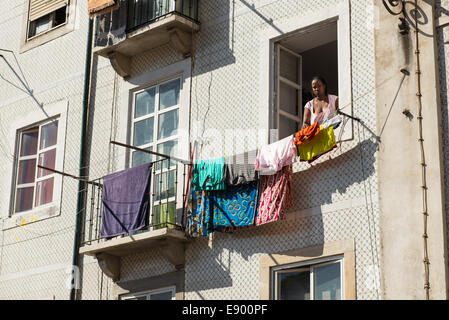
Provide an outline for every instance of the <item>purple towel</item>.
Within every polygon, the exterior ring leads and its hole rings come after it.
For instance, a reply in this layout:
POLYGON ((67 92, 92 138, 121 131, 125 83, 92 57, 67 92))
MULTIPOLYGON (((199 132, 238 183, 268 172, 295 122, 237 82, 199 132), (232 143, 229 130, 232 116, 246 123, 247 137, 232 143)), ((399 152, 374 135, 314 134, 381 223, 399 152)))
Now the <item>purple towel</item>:
POLYGON ((151 174, 151 163, 143 165, 109 175, 104 177, 103 188, 103 204, 101 232, 100 238, 111 237, 136 231, 146 226, 148 213, 149 194, 151 174))

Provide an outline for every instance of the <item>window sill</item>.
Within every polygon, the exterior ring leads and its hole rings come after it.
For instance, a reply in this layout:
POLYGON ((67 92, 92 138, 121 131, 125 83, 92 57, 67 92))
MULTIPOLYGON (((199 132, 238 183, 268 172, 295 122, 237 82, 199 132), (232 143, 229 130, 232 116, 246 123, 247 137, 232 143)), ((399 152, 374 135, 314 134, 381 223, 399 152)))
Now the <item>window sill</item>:
POLYGON ((38 208, 24 212, 15 214, 3 220, 2 226, 2 230, 6 230, 30 224, 36 222, 55 217, 60 215, 60 210, 59 206, 53 203, 48 205, 44 207, 38 208))

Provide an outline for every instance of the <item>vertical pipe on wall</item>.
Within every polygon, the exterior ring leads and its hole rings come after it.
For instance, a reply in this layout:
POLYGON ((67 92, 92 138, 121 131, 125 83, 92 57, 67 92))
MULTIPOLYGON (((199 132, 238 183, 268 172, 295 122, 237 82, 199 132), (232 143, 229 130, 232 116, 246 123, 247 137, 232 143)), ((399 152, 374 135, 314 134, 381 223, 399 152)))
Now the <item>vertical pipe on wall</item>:
MULTIPOLYGON (((93 19, 89 19, 87 40, 86 47, 85 70, 84 78, 83 99, 83 108, 81 130, 80 155, 79 166, 79 176, 83 178, 87 178, 87 171, 88 161, 87 152, 88 148, 87 133, 89 127, 88 123, 89 113, 89 99, 91 74, 92 54, 93 24, 93 19)), ((70 300, 75 300, 78 288, 76 287, 77 281, 76 277, 80 276, 79 269, 79 250, 81 239, 82 218, 85 211, 86 201, 86 190, 87 186, 85 182, 80 180, 78 186, 76 217, 73 254, 72 261, 72 274, 71 283, 70 300)))

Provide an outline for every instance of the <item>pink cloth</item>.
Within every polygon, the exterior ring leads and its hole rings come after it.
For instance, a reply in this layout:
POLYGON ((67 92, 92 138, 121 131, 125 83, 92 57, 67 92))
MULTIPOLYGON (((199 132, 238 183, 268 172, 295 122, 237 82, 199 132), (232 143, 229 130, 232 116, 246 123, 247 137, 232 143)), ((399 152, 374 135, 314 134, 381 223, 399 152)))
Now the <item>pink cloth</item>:
POLYGON ((293 135, 269 145, 263 146, 258 152, 255 164, 255 170, 260 172, 260 175, 272 175, 281 170, 285 166, 291 165, 297 161, 298 154, 297 149, 295 145, 295 139, 293 135))
POLYGON ((322 124, 329 118, 329 119, 335 116, 336 114, 336 101, 338 97, 334 95, 328 95, 329 102, 329 106, 322 112, 318 114, 315 114, 314 111, 313 104, 313 100, 309 101, 305 106, 306 109, 310 110, 311 114, 311 125, 317 122, 321 125, 322 124))
POLYGON ((291 204, 291 190, 292 166, 286 166, 281 171, 274 175, 270 176, 263 176, 260 181, 259 192, 260 197, 258 214, 256 218, 256 226, 258 226, 284 219, 284 212, 291 204))

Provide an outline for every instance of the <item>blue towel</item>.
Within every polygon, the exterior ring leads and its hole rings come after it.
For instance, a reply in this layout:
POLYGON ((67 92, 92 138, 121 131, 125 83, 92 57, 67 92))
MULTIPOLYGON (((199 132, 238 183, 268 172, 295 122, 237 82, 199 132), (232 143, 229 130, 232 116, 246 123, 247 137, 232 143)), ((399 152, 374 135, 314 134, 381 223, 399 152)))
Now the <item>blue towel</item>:
POLYGON ((148 218, 148 211, 149 195, 151 175, 151 163, 146 164, 112 174, 104 177, 103 188, 103 206, 100 237, 103 238, 108 237, 108 238, 139 230, 146 226, 148 218))

